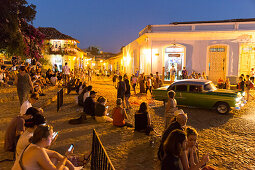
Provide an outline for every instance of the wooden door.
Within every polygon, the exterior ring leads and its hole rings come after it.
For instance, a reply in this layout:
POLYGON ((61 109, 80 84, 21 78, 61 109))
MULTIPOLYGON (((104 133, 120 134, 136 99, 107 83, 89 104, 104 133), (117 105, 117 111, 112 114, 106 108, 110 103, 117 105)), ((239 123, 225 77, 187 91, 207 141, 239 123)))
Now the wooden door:
POLYGON ((212 82, 217 82, 220 77, 225 80, 226 76, 226 60, 227 50, 227 46, 223 45, 216 45, 214 46, 210 46, 209 51, 209 70, 208 79, 214 81, 212 82))

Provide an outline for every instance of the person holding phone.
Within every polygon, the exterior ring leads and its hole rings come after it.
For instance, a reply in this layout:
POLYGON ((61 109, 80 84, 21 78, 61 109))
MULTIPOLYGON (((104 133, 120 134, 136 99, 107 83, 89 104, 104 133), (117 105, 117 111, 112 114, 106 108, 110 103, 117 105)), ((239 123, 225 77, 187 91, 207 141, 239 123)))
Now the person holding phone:
POLYGON ((114 120, 108 116, 107 115, 107 109, 105 105, 107 101, 105 97, 101 96, 100 96, 97 101, 95 108, 95 118, 97 122, 111 122, 114 120))
POLYGON ((47 149, 50 145, 52 141, 53 129, 53 127, 48 125, 40 125, 35 130, 33 135, 30 139, 31 144, 30 144, 25 148, 21 154, 16 160, 13 167, 12 166, 12 170, 23 169, 29 170, 32 169, 38 169, 57 170, 61 170, 65 169, 74 170, 75 168, 73 164, 68 160, 67 161, 67 157, 60 154, 58 152, 47 149))
POLYGON ((214 168, 210 166, 206 165, 209 160, 209 155, 207 154, 203 155, 200 161, 199 158, 199 153, 197 141, 198 134, 196 130, 192 127, 186 127, 187 141, 186 150, 185 150, 183 155, 182 156, 182 161, 184 169, 200 169, 198 168, 204 169, 202 168, 207 169, 214 170, 214 168))

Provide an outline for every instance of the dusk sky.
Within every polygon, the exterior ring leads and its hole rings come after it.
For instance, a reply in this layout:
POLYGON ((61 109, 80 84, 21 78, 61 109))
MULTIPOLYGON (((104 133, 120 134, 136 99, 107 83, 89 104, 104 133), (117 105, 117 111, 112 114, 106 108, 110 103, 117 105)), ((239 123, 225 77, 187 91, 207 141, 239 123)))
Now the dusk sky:
POLYGON ((65 34, 72 36, 80 41, 79 47, 83 49, 91 45, 99 47, 104 51, 118 53, 121 47, 126 45, 134 40, 138 37, 138 33, 147 25, 160 24, 168 24, 172 22, 193 21, 221 20, 226 19, 255 18, 255 0, 187 0, 114 0, 39 0, 35 1, 31 0, 26 0, 30 3, 35 4, 37 13, 36 18, 33 23, 35 27, 53 27, 65 34))

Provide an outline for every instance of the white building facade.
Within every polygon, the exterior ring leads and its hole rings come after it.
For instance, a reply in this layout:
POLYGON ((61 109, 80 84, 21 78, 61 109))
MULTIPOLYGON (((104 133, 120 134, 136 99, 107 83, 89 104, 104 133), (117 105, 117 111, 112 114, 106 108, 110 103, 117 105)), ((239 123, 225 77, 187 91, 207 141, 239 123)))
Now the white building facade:
POLYGON ((185 66, 189 74, 193 71, 200 73, 205 72, 209 79, 216 82, 220 77, 224 79, 229 78, 232 83, 236 83, 237 79, 240 74, 249 74, 251 69, 255 67, 255 19, 239 19, 237 20, 214 21, 202 22, 174 23, 167 25, 149 25, 142 30, 139 34, 139 38, 124 47, 123 52, 123 56, 127 69, 127 74, 133 74, 138 69, 142 73, 148 74, 158 72, 162 75, 165 81, 169 81, 169 71, 173 64, 177 72, 177 79, 180 79, 182 68, 185 66))

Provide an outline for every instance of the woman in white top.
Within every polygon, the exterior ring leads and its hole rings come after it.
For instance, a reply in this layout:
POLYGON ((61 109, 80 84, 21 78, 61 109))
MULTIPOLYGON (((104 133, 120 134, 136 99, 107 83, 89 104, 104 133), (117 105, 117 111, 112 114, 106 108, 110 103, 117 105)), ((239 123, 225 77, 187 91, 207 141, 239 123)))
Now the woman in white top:
POLYGON ((12 170, 41 170, 45 169, 50 170, 61 170, 66 169, 73 170, 74 168, 73 164, 69 161, 68 161, 66 157, 54 151, 47 149, 45 149, 51 145, 52 139, 53 130, 52 126, 46 125, 39 125, 34 132, 34 136, 30 138, 31 144, 23 150, 22 154, 16 160, 13 167, 12 166, 12 170))

